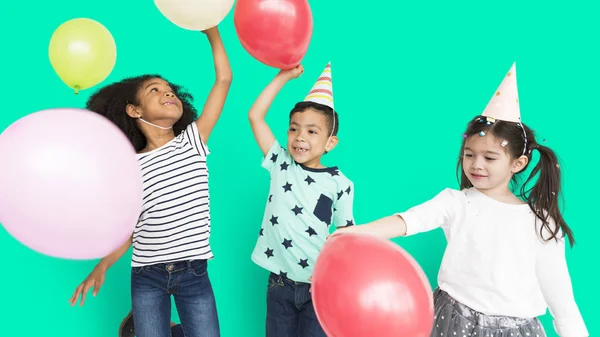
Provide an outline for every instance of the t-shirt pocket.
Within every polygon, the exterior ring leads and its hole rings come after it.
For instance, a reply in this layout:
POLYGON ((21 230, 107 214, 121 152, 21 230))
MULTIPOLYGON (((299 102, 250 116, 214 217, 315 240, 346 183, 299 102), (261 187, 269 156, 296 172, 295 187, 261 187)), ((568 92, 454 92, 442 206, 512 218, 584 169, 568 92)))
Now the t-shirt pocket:
POLYGON ((333 200, 325 195, 321 194, 318 200, 313 213, 319 220, 324 222, 329 225, 331 225, 333 200))

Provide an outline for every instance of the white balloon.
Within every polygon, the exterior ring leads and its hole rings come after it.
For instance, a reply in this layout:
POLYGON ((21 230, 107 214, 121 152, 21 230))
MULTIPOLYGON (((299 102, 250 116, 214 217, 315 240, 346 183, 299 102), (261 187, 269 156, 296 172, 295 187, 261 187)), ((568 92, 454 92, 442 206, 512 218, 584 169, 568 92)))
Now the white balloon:
POLYGON ((202 31, 216 26, 227 16, 234 4, 234 0, 154 0, 155 5, 164 16, 173 23, 182 28, 190 30, 202 31))

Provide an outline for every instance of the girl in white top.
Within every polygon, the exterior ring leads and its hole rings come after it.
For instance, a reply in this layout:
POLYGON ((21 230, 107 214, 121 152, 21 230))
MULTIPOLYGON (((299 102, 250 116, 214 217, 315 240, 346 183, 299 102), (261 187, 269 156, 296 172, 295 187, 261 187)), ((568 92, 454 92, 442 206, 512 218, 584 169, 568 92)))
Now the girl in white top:
POLYGON ((474 118, 468 125, 461 148, 458 168, 461 172, 460 190, 445 189, 432 199, 408 210, 364 225, 340 229, 337 233, 367 233, 389 238, 425 232, 441 226, 448 242, 438 276, 439 287, 434 293, 435 319, 431 336, 515 337, 520 336, 542 337, 546 336, 537 316, 545 314, 548 306, 553 317, 555 330, 561 337, 585 337, 589 335, 575 300, 565 257, 565 238, 573 245, 573 233, 565 221, 558 206, 561 173, 557 158, 552 150, 537 143, 533 131, 520 122, 514 65, 484 113, 474 118), (511 190, 511 182, 516 183, 516 176, 525 171, 532 160, 532 150, 538 150, 540 159, 516 196, 511 190))

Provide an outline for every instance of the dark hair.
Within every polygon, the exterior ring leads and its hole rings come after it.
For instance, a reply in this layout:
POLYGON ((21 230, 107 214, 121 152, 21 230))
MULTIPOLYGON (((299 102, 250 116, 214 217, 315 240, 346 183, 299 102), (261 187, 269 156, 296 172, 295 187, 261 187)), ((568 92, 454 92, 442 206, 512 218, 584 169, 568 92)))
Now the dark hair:
POLYGON ((462 165, 465 144, 468 137, 475 135, 490 134, 509 142, 504 147, 511 158, 516 159, 523 155, 527 156, 529 162, 523 170, 512 177, 513 184, 518 186, 517 175, 525 171, 532 160, 532 150, 538 150, 540 158, 527 179, 521 186, 518 196, 527 203, 532 211, 542 222, 540 229, 540 236, 547 241, 558 238, 560 230, 567 236, 572 247, 575 243, 573 232, 566 223, 559 208, 559 198, 561 191, 561 172, 557 157, 551 149, 538 143, 532 130, 524 124, 519 123, 496 120, 482 116, 477 116, 469 123, 464 135, 457 166, 457 178, 460 174, 459 182, 461 189, 469 188, 473 186, 462 169, 462 165), (544 228, 551 234, 549 238, 544 238, 543 234, 544 228), (526 186, 535 179, 538 174, 537 180, 531 189, 526 186), (550 224, 552 218, 557 225, 551 229, 550 224))
MULTIPOLYGON (((139 76, 127 78, 104 87, 93 94, 86 103, 86 109, 97 113, 107 118, 115 124, 122 130, 131 142, 137 153, 145 148, 147 142, 146 138, 138 126, 136 121, 127 114, 126 107, 129 104, 139 105, 138 92, 142 85, 149 80, 157 78, 165 80, 162 76, 148 74, 139 76)), ((183 108, 183 113, 180 119, 174 124, 173 129, 176 136, 180 133, 197 118, 197 112, 192 104, 193 98, 183 87, 168 82, 175 95, 181 100, 183 108)))
POLYGON ((304 101, 296 104, 291 111, 289 116, 290 120, 294 114, 299 112, 303 112, 308 109, 312 109, 326 117, 326 121, 327 125, 328 133, 330 135, 336 136, 338 132, 339 128, 339 121, 338 114, 330 107, 319 103, 308 101, 304 101))

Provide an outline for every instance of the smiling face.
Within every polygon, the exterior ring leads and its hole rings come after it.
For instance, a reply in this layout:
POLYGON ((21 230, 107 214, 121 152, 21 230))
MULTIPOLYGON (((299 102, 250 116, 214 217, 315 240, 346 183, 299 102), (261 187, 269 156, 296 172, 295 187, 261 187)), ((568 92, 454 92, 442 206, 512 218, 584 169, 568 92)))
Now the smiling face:
POLYGON ((514 174, 522 170, 524 163, 522 159, 515 159, 511 158, 502 144, 504 140, 499 138, 489 133, 484 136, 474 135, 466 139, 462 161, 462 167, 466 176, 474 187, 482 191, 492 191, 496 192, 504 189, 508 190, 508 185, 514 174))
POLYGON ((136 117, 140 117, 149 122, 166 127, 171 127, 181 118, 183 111, 183 106, 181 101, 174 93, 168 82, 159 78, 153 78, 144 82, 140 87, 137 94, 137 98, 139 103, 135 108, 136 117))
POLYGON ((312 168, 321 168, 320 159, 326 151, 331 151, 337 143, 337 137, 331 135, 325 115, 311 108, 309 108, 303 111, 299 111, 292 114, 288 131, 287 149, 296 162, 312 168))

